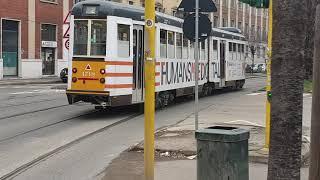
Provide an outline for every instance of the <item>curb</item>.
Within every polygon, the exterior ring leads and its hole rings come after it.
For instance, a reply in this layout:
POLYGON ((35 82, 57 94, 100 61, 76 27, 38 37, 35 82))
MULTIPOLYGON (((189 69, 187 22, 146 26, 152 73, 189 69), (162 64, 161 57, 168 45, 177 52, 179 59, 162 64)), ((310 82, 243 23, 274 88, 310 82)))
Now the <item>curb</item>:
MULTIPOLYGON (((3 85, 22 85, 37 84, 51 84, 58 83, 62 83, 62 81, 60 80, 43 81, 32 81, 24 80, 26 81, 18 82, 1 82, 0 80, 0 86, 3 85)), ((4 81, 6 80, 1 80, 4 81)))

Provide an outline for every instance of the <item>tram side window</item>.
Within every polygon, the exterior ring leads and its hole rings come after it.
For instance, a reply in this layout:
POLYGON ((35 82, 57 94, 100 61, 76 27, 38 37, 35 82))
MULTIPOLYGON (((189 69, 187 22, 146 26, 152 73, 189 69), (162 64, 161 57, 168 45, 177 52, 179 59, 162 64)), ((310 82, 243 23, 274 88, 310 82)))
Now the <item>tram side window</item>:
POLYGON ((160 57, 163 58, 167 58, 167 31, 162 29, 160 31, 160 57))
POLYGON ((238 48, 237 51, 238 49, 237 53, 238 51, 237 56, 237 60, 241 60, 242 56, 241 55, 241 44, 238 44, 238 48))
POLYGON ((175 33, 171 31, 168 31, 168 58, 173 59, 175 58, 175 33))
POLYGON ((205 51, 205 47, 206 41, 203 41, 200 43, 201 45, 200 49, 201 47, 200 58, 201 60, 205 60, 206 55, 205 51))
POLYGON ((213 52, 213 57, 214 59, 218 59, 218 53, 217 48, 218 50, 217 44, 218 46, 217 41, 218 40, 213 40, 213 46, 212 44, 213 52))
POLYGON ((118 56, 126 58, 126 57, 130 57, 130 26, 128 25, 118 24, 118 56))
POLYGON ((184 36, 183 37, 183 42, 182 57, 184 59, 188 59, 188 52, 189 54, 188 46, 189 42, 187 38, 184 36))
POLYGON ((190 42, 190 59, 194 59, 195 58, 194 49, 195 51, 194 45, 195 43, 194 42, 190 42))
POLYGON ((91 24, 91 55, 101 55, 105 56, 106 54, 106 22, 104 21, 92 21, 91 24))
POLYGON ((236 60, 237 58, 237 44, 235 43, 233 43, 233 60, 236 60))
POLYGON ((86 20, 78 20, 74 22, 74 48, 73 50, 75 55, 87 55, 88 39, 88 21, 86 20))
POLYGON ((229 55, 229 60, 232 60, 233 58, 232 54, 233 56, 232 49, 233 47, 231 42, 229 42, 229 53, 228 57, 229 55))
POLYGON ((176 36, 176 47, 177 45, 176 52, 176 58, 178 59, 182 59, 182 35, 181 33, 177 33, 176 36))

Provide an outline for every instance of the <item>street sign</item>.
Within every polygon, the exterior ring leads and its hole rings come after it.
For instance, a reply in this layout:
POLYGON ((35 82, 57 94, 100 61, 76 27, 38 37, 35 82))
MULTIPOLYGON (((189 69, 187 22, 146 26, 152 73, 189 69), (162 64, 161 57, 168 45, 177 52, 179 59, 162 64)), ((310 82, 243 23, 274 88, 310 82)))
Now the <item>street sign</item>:
MULTIPOLYGON (((217 10, 216 6, 213 1, 214 0, 199 0, 199 12, 216 12, 217 10)), ((195 12, 195 0, 182 0, 178 8, 179 11, 190 12, 195 12)))
MULTIPOLYGON (((199 21, 198 25, 199 29, 199 41, 203 41, 208 38, 208 35, 209 37, 212 30, 211 22, 207 16, 208 15, 206 15, 199 13, 199 21)), ((191 13, 193 14, 189 14, 184 20, 183 27, 183 32, 184 34, 190 41, 195 42, 195 20, 196 18, 194 13, 191 13)))

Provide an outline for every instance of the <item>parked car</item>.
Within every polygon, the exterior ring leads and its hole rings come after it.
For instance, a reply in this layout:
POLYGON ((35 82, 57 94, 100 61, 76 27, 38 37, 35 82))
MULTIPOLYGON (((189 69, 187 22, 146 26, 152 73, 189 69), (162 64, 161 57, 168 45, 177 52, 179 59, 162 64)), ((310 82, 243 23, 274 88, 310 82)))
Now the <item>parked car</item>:
POLYGON ((258 63, 260 64, 255 64, 253 68, 253 72, 258 72, 259 73, 267 71, 266 70, 266 64, 262 63, 258 63))
POLYGON ((63 83, 67 83, 68 79, 68 68, 63 68, 60 73, 60 79, 61 79, 63 83))

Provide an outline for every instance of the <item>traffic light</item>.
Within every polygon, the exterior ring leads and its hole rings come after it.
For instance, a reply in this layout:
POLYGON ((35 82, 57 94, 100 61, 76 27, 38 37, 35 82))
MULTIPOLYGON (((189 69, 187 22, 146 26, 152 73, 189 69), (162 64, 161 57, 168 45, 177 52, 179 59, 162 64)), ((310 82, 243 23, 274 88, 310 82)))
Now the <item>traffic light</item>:
POLYGON ((252 7, 259 8, 269 8, 269 0, 238 0, 243 3, 248 4, 252 7))

